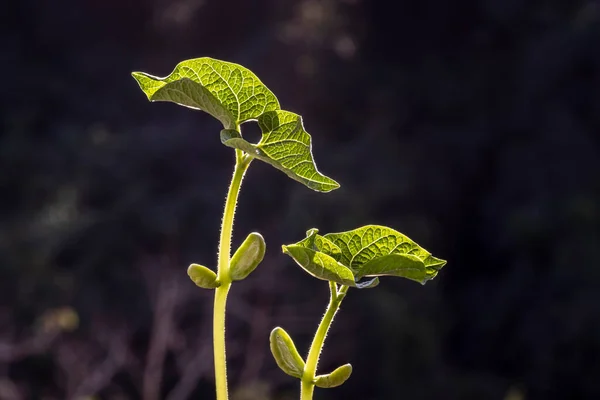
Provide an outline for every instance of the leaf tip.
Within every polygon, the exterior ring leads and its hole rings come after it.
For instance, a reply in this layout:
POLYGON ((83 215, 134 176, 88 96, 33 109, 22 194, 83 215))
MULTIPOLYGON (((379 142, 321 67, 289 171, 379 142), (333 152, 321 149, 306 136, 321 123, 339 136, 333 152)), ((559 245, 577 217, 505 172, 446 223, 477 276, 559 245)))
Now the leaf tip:
POLYGON ((329 180, 325 183, 319 183, 318 185, 312 186, 308 186, 312 189, 319 192, 323 193, 327 193, 337 189, 341 187, 341 185, 336 181, 328 177, 325 177, 329 180))
POLYGON ((135 80, 139 86, 141 90, 145 93, 149 101, 151 101, 153 92, 148 91, 148 87, 150 86, 150 82, 153 81, 149 76, 148 74, 142 72, 136 71, 135 71, 131 73, 131 75, 135 80))
POLYGON ((331 184, 332 188, 328 191, 332 191, 340 188, 341 186, 338 182, 332 179, 332 183, 331 184))
POLYGON ((308 230, 307 229, 306 234, 307 238, 312 236, 318 234, 319 230, 316 228, 312 228, 308 230))
POLYGON ((144 81, 145 81, 147 77, 145 76, 147 75, 142 72, 138 71, 133 71, 132 73, 131 71, 131 76, 135 79, 137 83, 141 86, 144 81))
POLYGON ((435 278, 438 274, 441 269, 447 264, 446 260, 441 259, 430 256, 426 261, 428 260, 426 270, 427 270, 427 274, 420 283, 424 285, 429 281, 435 278))
POLYGON ((274 327, 276 328, 273 328, 270 334, 270 339, 272 340, 283 331, 284 331, 283 328, 279 327, 274 327))

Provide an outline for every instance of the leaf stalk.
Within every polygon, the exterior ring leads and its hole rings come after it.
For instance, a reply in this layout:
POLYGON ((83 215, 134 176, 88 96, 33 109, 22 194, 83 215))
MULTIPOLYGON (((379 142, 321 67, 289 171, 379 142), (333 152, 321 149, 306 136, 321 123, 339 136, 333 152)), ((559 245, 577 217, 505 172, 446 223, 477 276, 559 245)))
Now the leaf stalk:
POLYGON ((343 285, 338 286, 335 282, 329 282, 330 290, 330 300, 324 315, 319 325, 310 347, 306 362, 303 376, 301 382, 301 400, 312 400, 315 385, 316 371, 320 355, 328 332, 334 318, 340 307, 341 303, 345 296, 349 286, 343 285))

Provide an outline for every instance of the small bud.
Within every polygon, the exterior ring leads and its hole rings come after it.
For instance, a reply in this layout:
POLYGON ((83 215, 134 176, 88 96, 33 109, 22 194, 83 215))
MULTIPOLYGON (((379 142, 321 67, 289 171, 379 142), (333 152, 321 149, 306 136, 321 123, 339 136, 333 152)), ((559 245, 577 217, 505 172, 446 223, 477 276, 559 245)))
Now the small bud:
POLYGON ((279 327, 273 329, 270 335, 270 348, 277 364, 282 371, 291 376, 301 379, 303 374, 305 365, 304 361, 298 352, 293 341, 286 331, 279 327))
POLYGON ((361 282, 357 282, 355 286, 359 289, 367 289, 376 287, 379 283, 379 279, 380 278, 376 277, 372 279, 368 279, 361 282))
POLYGON ((224 144, 229 140, 234 139, 238 139, 242 138, 241 134, 237 131, 233 129, 224 129, 220 131, 220 138, 222 143, 224 144))
POLYGON ((341 366, 329 374, 320 375, 315 378, 315 386, 322 388, 331 388, 339 386, 343 384, 350 376, 352 372, 352 368, 351 364, 346 364, 341 366))
POLYGON ((197 264, 191 264, 187 271, 189 276, 194 283, 199 287, 207 289, 213 289, 219 287, 220 283, 218 282, 216 273, 208 268, 204 266, 197 264))
POLYGON ((40 328, 45 332, 70 332, 75 330, 79 325, 79 316, 73 308, 69 307, 63 307, 50 310, 44 313, 40 320, 40 328))
POLYGON ((231 258, 230 267, 230 273, 232 280, 237 281, 245 279, 258 265, 264 258, 266 247, 264 239, 259 233, 254 232, 249 234, 246 239, 231 258))

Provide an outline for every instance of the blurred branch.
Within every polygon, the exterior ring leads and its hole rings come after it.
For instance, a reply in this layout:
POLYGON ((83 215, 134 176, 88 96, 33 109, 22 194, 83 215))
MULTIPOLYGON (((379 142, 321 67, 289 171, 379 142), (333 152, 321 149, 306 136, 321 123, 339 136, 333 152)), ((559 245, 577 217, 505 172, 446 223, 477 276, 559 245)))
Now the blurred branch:
POLYGON ((0 362, 9 363, 17 361, 29 356, 36 354, 44 353, 51 345, 54 340, 60 335, 60 331, 52 331, 48 332, 42 332, 30 338, 24 340, 18 343, 0 342, 0 362))
POLYGON ((151 267, 143 270, 148 274, 154 273, 152 278, 146 279, 149 283, 157 278, 158 282, 158 287, 156 291, 154 305, 154 316, 149 347, 147 352, 146 363, 143 376, 143 389, 142 387, 143 398, 147 400, 157 400, 160 398, 163 375, 164 360, 169 347, 171 337, 173 336, 174 314, 175 308, 179 300, 178 280, 177 277, 167 273, 169 269, 163 268, 157 272, 151 267))
POLYGON ((6 377, 0 379, 0 399, 7 400, 21 400, 25 398, 19 389, 16 384, 6 377))
POLYGON ((240 385, 248 384, 257 381, 268 350, 265 333, 268 333, 270 329, 271 319, 269 316, 270 308, 266 295, 261 295, 253 309, 252 317, 250 321, 250 334, 246 348, 244 363, 240 378, 240 385))
POLYGON ((64 372, 66 379, 65 398, 75 400, 88 396, 95 395, 109 385, 114 375, 128 364, 133 363, 134 359, 129 349, 129 341, 131 337, 131 331, 122 325, 116 327, 99 317, 94 317, 92 329, 96 333, 97 342, 84 341, 80 342, 75 338, 62 341, 55 347, 55 359, 57 363, 64 372))
POLYGON ((211 329, 211 325, 207 323, 204 327, 203 334, 198 335, 197 346, 191 349, 184 348, 177 358, 177 363, 181 376, 175 387, 169 393, 166 400, 185 400, 189 398, 201 377, 209 372, 212 366, 212 342, 210 339, 212 333, 211 329))
POLYGON ((73 393, 69 398, 75 400, 83 398, 83 397, 96 394, 109 385, 115 374, 119 372, 131 359, 128 345, 130 334, 124 330, 120 331, 108 330, 110 336, 107 337, 108 345, 107 355, 105 359, 92 368, 94 370, 84 378, 77 386, 73 393))

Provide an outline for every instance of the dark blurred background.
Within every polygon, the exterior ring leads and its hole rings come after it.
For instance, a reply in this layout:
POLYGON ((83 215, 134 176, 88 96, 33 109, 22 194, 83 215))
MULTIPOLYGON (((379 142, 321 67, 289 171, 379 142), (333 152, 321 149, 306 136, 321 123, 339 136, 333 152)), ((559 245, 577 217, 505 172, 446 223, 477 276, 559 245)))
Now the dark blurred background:
MULTIPOLYGON (((276 325, 286 328, 304 354, 327 302, 327 285, 308 276, 280 251, 280 244, 298 241, 311 226, 330 233, 376 222, 397 228, 449 263, 435 280, 425 286, 398 279, 385 279, 376 290, 351 291, 334 325, 321 360, 320 371, 325 372, 350 361, 355 375, 341 388, 317 391, 315 399, 446 399, 453 400, 600 399, 600 4, 590 0, 371 1, 363 0, 240 1, 192 0, 77 0, 48 1, 8 1, 0 12, 2 93, 0 105, 0 399, 116 399, 175 400, 214 398, 211 332, 212 294, 195 287, 185 273, 191 262, 214 266, 222 208, 233 165, 233 151, 219 143, 220 124, 208 115, 171 104, 148 102, 129 73, 137 69, 164 77, 179 61, 204 55, 240 63, 254 71, 278 96, 283 108, 303 115, 320 170, 342 183, 342 188, 327 195, 312 191, 265 164, 253 162, 242 189, 234 236, 234 247, 253 229, 263 233, 269 253, 257 272, 231 290, 227 322, 228 360, 232 400, 297 399, 298 383, 278 370, 268 350, 268 333, 276 325)), ((259 138, 259 129, 246 124, 244 134, 259 138)))

